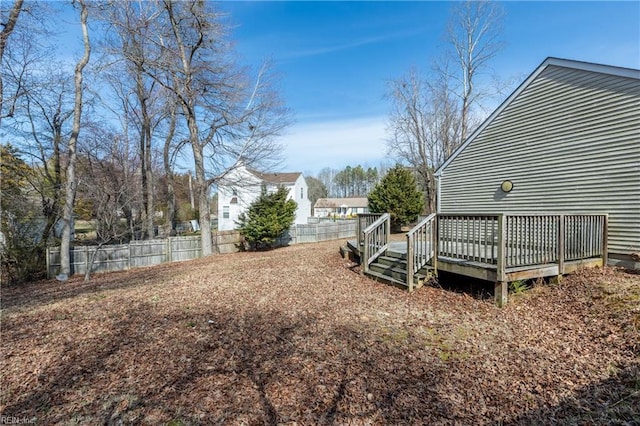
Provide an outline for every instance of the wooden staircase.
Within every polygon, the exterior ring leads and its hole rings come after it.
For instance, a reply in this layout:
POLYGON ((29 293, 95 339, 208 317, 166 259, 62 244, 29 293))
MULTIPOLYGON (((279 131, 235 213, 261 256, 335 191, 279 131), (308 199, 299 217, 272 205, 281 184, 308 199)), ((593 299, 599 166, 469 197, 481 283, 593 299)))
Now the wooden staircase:
MULTIPOLYGON (((405 290, 409 289, 407 278, 407 254, 402 252, 395 251, 388 249, 385 254, 378 257, 375 261, 370 264, 366 275, 375 280, 389 284, 405 290)), ((433 268, 429 266, 425 266, 413 275, 413 287, 411 290, 419 288, 433 276, 433 268)))
POLYGON ((371 214, 359 216, 358 231, 358 240, 348 244, 343 250, 343 255, 347 252, 353 253, 362 266, 364 274, 375 280, 383 282, 411 291, 421 286, 435 274, 435 262, 432 247, 435 247, 435 214, 424 219, 407 234, 406 242, 390 242, 390 217, 387 213, 379 215, 371 214))

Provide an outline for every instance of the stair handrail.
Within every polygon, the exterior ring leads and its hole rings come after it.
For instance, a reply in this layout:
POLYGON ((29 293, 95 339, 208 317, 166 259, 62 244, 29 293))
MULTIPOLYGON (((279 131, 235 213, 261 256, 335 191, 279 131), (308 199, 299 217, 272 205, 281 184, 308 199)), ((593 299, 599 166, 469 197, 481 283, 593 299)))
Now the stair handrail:
POLYGON ((365 272, 369 272, 369 265, 378 257, 387 250, 390 236, 390 213, 385 213, 363 230, 363 238, 362 257, 361 262, 365 272))
POLYGON ((422 220, 409 231, 406 236, 407 240, 407 270, 406 277, 408 290, 413 291, 415 274, 421 269, 428 264, 429 261, 436 258, 437 243, 437 213, 432 213, 422 220))
POLYGON ((371 224, 376 220, 380 218, 384 213, 358 213, 357 215, 356 226, 357 246, 361 248, 364 243, 363 231, 371 224))

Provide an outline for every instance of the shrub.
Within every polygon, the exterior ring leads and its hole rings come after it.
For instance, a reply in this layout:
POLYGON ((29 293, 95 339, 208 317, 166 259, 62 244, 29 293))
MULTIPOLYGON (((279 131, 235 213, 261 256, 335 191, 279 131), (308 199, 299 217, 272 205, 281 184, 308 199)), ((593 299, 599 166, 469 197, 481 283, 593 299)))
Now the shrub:
POLYGON ((295 219, 295 213, 297 206, 296 202, 291 199, 287 200, 288 190, 281 186, 276 192, 268 194, 264 188, 258 199, 251 204, 247 212, 240 215, 237 223, 240 232, 243 236, 251 249, 271 248, 278 237, 292 225, 295 219))
POLYGON ((5 284, 13 284, 37 279, 44 275, 45 269, 44 255, 45 243, 41 240, 45 222, 38 216, 42 213, 36 202, 37 198, 29 192, 29 178, 33 176, 32 171, 28 166, 17 154, 17 150, 9 145, 0 145, 0 215, 0 283, 5 284))
POLYGON ((383 213, 388 212, 391 217, 391 223, 393 227, 397 228, 412 222, 418 218, 424 207, 424 201, 422 193, 418 189, 415 178, 411 172, 400 165, 396 165, 394 168, 390 169, 380 182, 369 195, 368 200, 369 210, 373 213, 383 213))

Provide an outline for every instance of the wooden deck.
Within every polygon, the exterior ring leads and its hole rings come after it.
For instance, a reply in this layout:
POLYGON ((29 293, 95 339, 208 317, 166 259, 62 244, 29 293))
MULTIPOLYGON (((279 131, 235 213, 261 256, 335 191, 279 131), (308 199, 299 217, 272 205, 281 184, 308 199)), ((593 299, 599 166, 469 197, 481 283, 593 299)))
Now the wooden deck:
POLYGON ((406 287, 411 291, 414 287, 413 275, 427 266, 436 272, 443 271, 484 280, 496 282, 496 301, 500 304, 506 303, 508 282, 543 277, 559 277, 583 267, 605 266, 607 259, 607 214, 483 215, 461 215, 432 215, 422 221, 408 233, 406 242, 392 242, 388 233, 388 216, 365 215, 359 228, 358 239, 348 241, 347 245, 362 262, 366 274, 378 257, 391 255, 406 260, 406 287))

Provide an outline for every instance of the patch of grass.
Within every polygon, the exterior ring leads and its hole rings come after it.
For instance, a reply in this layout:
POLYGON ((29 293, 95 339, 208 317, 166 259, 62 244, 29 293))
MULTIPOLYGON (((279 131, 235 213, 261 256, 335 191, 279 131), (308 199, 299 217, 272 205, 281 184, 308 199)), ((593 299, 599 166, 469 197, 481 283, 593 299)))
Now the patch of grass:
POLYGON ((525 291, 529 289, 529 286, 525 280, 518 280, 511 282, 509 286, 512 293, 516 295, 524 293, 525 291))
POLYGON ((105 299, 107 296, 103 293, 96 293, 88 296, 89 301, 95 302, 98 301, 105 299))
POLYGON ((384 342, 399 343, 403 343, 407 341, 409 337, 409 332, 404 329, 397 329, 385 328, 383 332, 382 339, 384 342))

